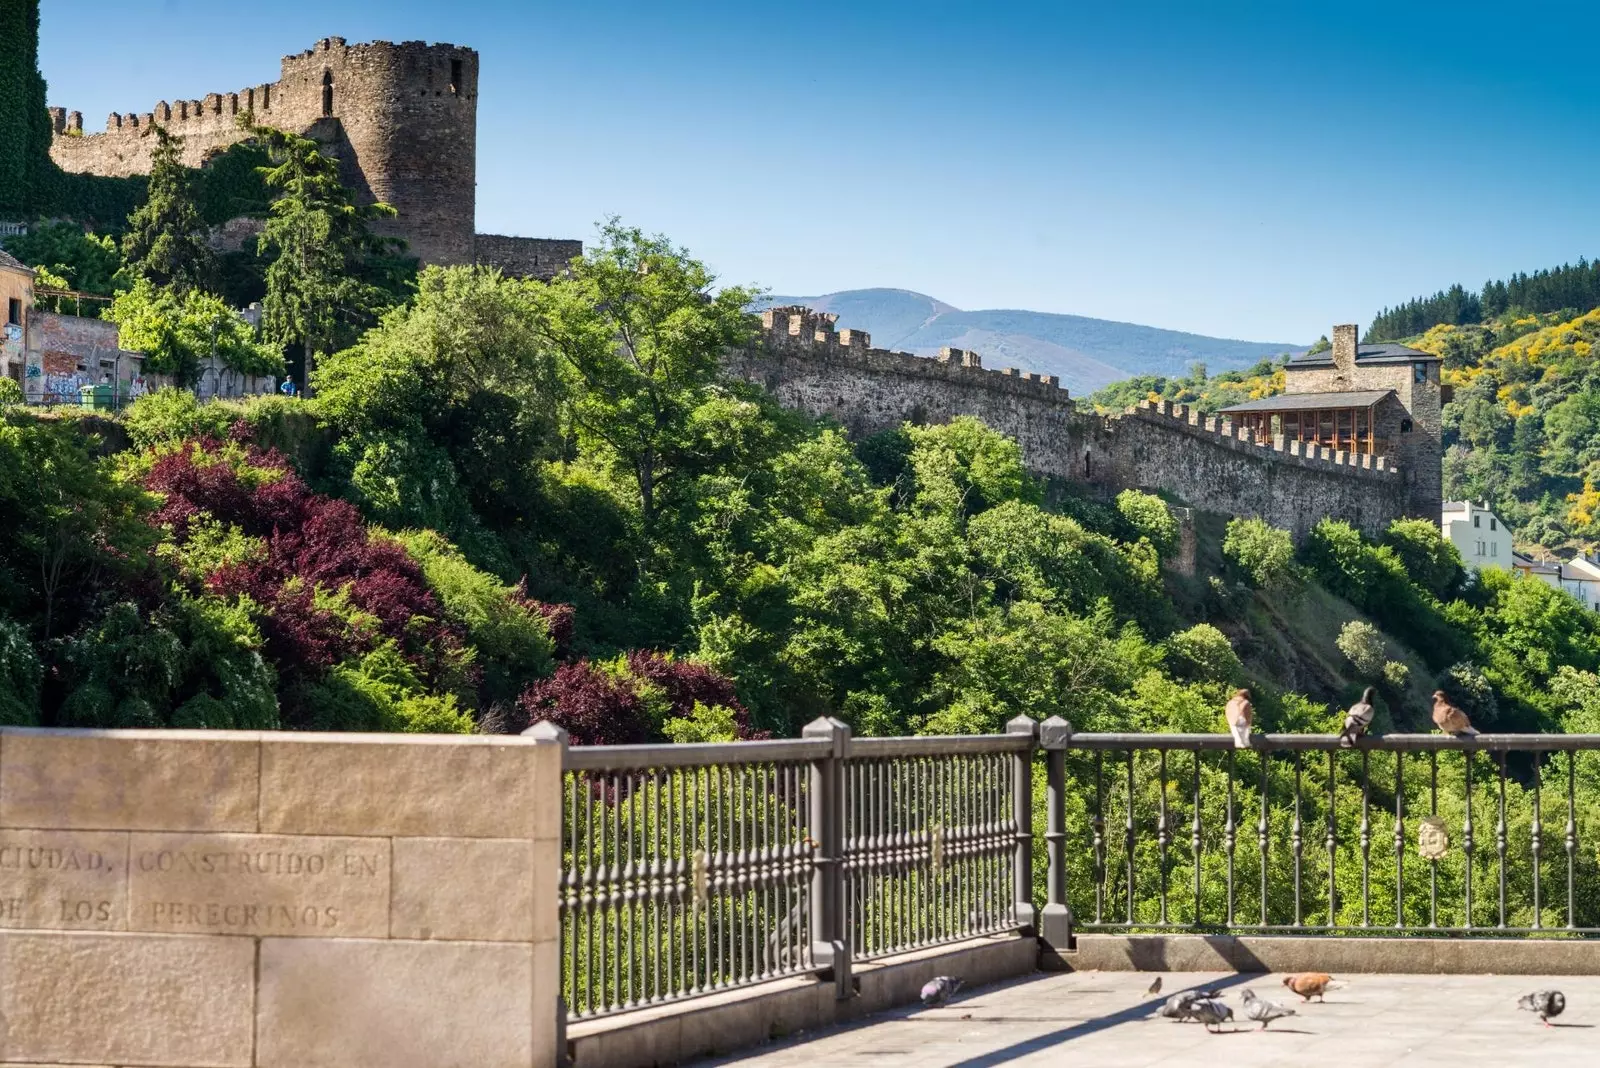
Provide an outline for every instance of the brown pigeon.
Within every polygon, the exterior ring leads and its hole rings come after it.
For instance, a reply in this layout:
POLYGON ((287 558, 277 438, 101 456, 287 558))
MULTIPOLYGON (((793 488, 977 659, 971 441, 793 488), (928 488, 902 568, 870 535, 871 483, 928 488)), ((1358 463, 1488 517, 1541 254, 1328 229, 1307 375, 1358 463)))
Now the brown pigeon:
POLYGON ((1162 977, 1158 976, 1147 989, 1147 994, 1151 995, 1155 995, 1159 993, 1162 987, 1162 977))
POLYGON ((1471 724, 1465 713, 1450 702, 1446 694, 1442 690, 1433 692, 1432 720, 1442 732, 1458 737, 1467 736, 1475 736, 1479 733, 1471 724))
POLYGON ((1236 748, 1250 748, 1250 736, 1253 720, 1253 706, 1251 702, 1249 689, 1237 689, 1225 707, 1225 718, 1233 737, 1236 748))
POLYGON ((1314 996, 1321 1000, 1327 989, 1340 985, 1329 974, 1312 972, 1287 975, 1281 982, 1307 1002, 1314 996))

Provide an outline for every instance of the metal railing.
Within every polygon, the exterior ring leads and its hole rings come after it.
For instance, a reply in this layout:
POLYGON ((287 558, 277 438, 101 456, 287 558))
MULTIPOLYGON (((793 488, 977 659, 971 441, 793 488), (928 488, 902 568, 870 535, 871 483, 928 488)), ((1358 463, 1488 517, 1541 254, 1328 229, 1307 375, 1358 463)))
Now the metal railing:
POLYGON ((851 962, 1030 925, 1031 775, 1035 725, 1024 718, 1005 736, 853 740, 846 725, 826 718, 809 725, 800 740, 705 744, 567 748, 564 759, 561 901, 563 995, 569 1020, 580 1020, 802 973, 826 975, 848 996, 851 962))
POLYGON ((567 748, 564 761, 563 864, 560 899, 564 999, 569 1020, 586 1019, 788 976, 817 974, 850 996, 852 963, 987 934, 1030 931, 1051 947, 1066 948, 1077 931, 1122 931, 1584 937, 1600 932, 1600 859, 1579 844, 1600 839, 1600 735, 1389 735, 1343 749, 1331 735, 1259 735, 1239 751, 1229 735, 1075 734, 1066 720, 1017 718, 1002 735, 855 739, 842 722, 818 719, 798 739, 717 744, 567 748), (1035 827, 1035 758, 1045 756, 1039 826, 1035 827))
POLYGON ((1084 817, 1070 838, 1075 926, 1080 930, 1167 930, 1408 935, 1598 934, 1600 906, 1578 891, 1596 886, 1596 857, 1578 852, 1580 840, 1592 840, 1597 814, 1579 805, 1576 784, 1586 755, 1600 750, 1600 735, 1483 735, 1468 739, 1436 735, 1388 735, 1341 749, 1335 736, 1257 735, 1250 750, 1235 750, 1226 735, 1077 734, 1061 746, 1084 817))

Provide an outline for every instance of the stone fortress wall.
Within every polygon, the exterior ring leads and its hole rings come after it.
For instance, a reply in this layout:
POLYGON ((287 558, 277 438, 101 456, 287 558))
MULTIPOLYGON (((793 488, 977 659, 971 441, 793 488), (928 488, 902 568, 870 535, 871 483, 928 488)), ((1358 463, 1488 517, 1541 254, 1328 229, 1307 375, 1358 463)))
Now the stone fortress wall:
POLYGON ((559 737, 343 735, 216 731, 69 731, 0 729, 0 1060, 3 1064, 267 1068, 271 1066, 553 1068, 558 1050, 560 829, 562 750, 559 737))
POLYGON ((1040 475, 1112 490, 1130 487, 1164 491, 1200 509, 1236 515, 1255 515, 1302 538, 1324 516, 1334 515, 1375 534, 1406 513, 1406 481, 1389 460, 1276 439, 1257 441, 1253 433, 1225 419, 1205 418, 1181 405, 1145 403, 1118 415, 1105 416, 1077 406, 1055 376, 984 368, 978 353, 946 348, 936 360, 872 347, 865 332, 835 329, 835 316, 797 307, 764 310, 758 343, 728 358, 730 372, 769 388, 784 405, 838 421, 860 436, 910 423, 941 423, 962 415, 974 416, 1020 442, 1028 467, 1040 475))
POLYGON ((474 49, 447 44, 373 42, 353 45, 331 36, 305 52, 282 58, 279 80, 236 91, 158 104, 152 112, 109 115, 104 133, 84 133, 82 113, 53 108, 52 158, 65 170, 113 177, 148 173, 156 142, 151 129, 157 125, 184 139, 183 160, 191 166, 245 138, 237 116, 250 112, 256 121, 320 140, 340 159, 345 180, 369 200, 381 200, 395 207, 399 214, 376 229, 406 239, 412 253, 428 264, 489 263, 515 273, 519 267, 544 269, 569 242, 489 236, 480 250, 475 232, 476 134, 479 57, 474 49))

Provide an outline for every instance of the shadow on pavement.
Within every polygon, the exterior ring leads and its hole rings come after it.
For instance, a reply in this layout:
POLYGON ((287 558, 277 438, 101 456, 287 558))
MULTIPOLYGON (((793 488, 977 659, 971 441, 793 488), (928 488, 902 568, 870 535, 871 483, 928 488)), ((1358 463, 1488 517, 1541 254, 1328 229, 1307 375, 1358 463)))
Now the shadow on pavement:
MULTIPOLYGON (((1183 991, 1175 989, 1169 993, 1138 1003, 1116 1013, 1091 1019, 1016 1043, 1007 1047, 953 1063, 948 1068, 989 1068, 1060 1045, 1077 1038, 1150 1017, 1171 995, 1183 991)), ((1245 973, 1221 978, 1198 986, 1182 988, 1183 990, 1209 988, 1222 989, 1245 986, 1260 979, 1259 974, 1245 973)), ((1247 1033, 1243 1028, 1235 1031, 1215 1032, 1220 1034, 1247 1033)), ((1178 1026, 1199 1026, 1192 1023, 1178 1026)))

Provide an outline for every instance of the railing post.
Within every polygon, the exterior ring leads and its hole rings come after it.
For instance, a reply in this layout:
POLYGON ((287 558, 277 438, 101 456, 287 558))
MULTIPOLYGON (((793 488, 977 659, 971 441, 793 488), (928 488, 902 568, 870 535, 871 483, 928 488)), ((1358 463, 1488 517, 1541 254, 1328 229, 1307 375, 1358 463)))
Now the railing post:
POLYGON ((853 995, 850 961, 850 943, 845 930, 844 903, 844 810, 843 765, 848 749, 852 729, 840 720, 821 716, 802 729, 802 738, 831 740, 830 754, 811 763, 809 782, 809 819, 813 848, 810 915, 813 960, 818 971, 830 973, 835 983, 837 998, 844 999, 853 995))
POLYGON ((1066 808, 1065 753, 1073 732, 1071 722, 1053 715, 1039 726, 1039 744, 1047 753, 1047 807, 1046 850, 1048 863, 1047 898, 1041 917, 1040 938, 1056 954, 1073 946, 1073 919, 1067 895, 1065 812, 1066 808))
MULTIPOLYGON (((521 732, 523 736, 533 739, 536 744, 560 746, 560 758, 553 762, 559 770, 555 799, 558 814, 566 811, 565 791, 566 787, 565 759, 570 744, 569 733, 558 725, 548 721, 539 721, 521 732)), ((554 1063, 563 1066, 571 1064, 566 1036, 568 1006, 561 989, 561 964, 566 948, 557 934, 555 952, 554 976, 536 977, 536 985, 540 978, 553 982, 557 993, 555 1001, 555 1018, 551 1039, 555 1047, 554 1063)), ((566 917, 561 912, 568 888, 564 884, 548 907, 556 910, 556 932, 567 931, 566 917)), ((554 854, 558 867, 565 847, 575 847, 575 843, 558 842, 554 854)), ((558 817, 558 836, 574 832, 573 828, 560 826, 558 817)), ((564 876, 557 872, 552 881, 562 880, 564 876)), ((535 961, 543 958, 535 953, 535 961)))
MULTIPOLYGON (((1016 923, 1030 933, 1037 932, 1037 920, 1032 891, 1032 842, 1033 838, 1032 773, 1034 746, 1029 747, 1014 754, 1013 797, 1013 820, 1015 824, 1014 897, 1016 923)), ((1011 735, 1025 735, 1032 741, 1038 737, 1038 724, 1027 716, 1019 715, 1006 723, 1006 734, 1011 735)))

